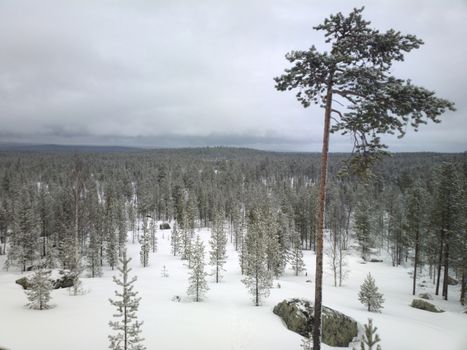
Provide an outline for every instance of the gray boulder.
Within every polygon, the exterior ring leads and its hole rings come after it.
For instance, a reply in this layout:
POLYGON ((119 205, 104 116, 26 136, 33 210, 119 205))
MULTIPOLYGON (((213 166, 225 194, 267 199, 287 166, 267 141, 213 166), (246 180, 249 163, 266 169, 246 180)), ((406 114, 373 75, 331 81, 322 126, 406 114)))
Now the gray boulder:
POLYGON ((419 297, 426 300, 433 300, 433 298, 431 294, 429 293, 423 293, 419 294, 419 297))
MULTIPOLYGON (((74 273, 67 271, 59 271, 60 277, 59 277, 55 279, 51 278, 50 280, 54 289, 67 288, 71 287, 74 285, 75 275, 74 273)), ((23 289, 27 290, 31 288, 31 284, 29 278, 27 277, 23 277, 19 279, 15 281, 15 282, 23 287, 23 289)))
MULTIPOLYGON (((342 347, 348 347, 351 342, 353 342, 358 335, 358 326, 356 321, 349 317, 337 311, 327 307, 323 307, 322 312, 323 323, 322 336, 322 341, 329 346, 342 347)), ((297 333, 305 337, 309 337, 309 334, 312 333, 313 317, 313 307, 309 301, 295 298, 293 299, 285 300, 275 306, 273 310, 274 314, 280 316, 285 323, 288 329, 297 333)))
POLYGON ((163 230, 171 229, 171 227, 169 223, 161 223, 159 226, 160 229, 163 230))
POLYGON ((436 306, 431 303, 421 299, 414 299, 411 304, 412 307, 422 310, 438 313, 444 312, 444 310, 438 309, 436 306))

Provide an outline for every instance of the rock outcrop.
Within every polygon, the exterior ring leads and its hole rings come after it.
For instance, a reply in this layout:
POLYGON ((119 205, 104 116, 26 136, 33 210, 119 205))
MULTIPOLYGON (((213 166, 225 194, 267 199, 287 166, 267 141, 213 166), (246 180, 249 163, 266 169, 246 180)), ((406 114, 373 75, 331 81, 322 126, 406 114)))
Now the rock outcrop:
MULTIPOLYGON (((358 325, 356 321, 342 313, 327 307, 323 307, 322 314, 323 322, 322 337, 322 341, 329 346, 342 347, 348 347, 351 342, 356 342, 358 334, 358 325)), ((285 323, 288 329, 297 333, 305 337, 309 337, 309 334, 312 333, 313 317, 313 306, 309 301, 300 299, 291 299, 283 301, 274 307, 273 311, 276 315, 280 316, 285 323)))

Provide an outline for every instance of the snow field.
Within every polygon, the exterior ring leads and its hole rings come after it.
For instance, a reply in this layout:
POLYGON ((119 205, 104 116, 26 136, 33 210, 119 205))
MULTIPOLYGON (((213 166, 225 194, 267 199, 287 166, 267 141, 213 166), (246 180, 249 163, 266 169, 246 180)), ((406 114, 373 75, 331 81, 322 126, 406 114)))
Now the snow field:
MULTIPOLYGON (((279 317, 272 313, 273 307, 285 298, 300 297, 314 299, 314 283, 307 283, 306 279, 314 281, 314 255, 309 251, 304 252, 308 275, 294 276, 292 269, 287 269, 285 275, 275 282, 269 298, 259 307, 253 306, 250 296, 242 283, 237 254, 232 244, 228 243, 227 250, 228 257, 223 280, 216 285, 213 277, 208 277, 210 289, 201 303, 193 302, 186 294, 188 283, 188 269, 183 260, 170 254, 170 230, 158 231, 158 252, 150 254, 149 267, 143 268, 139 263, 139 244, 128 243, 128 255, 132 257, 130 276, 138 275, 135 287, 142 299, 137 317, 144 322, 142 330, 148 350, 158 349, 167 350, 185 349, 196 350, 269 350, 300 349, 301 336, 288 330, 279 317), (170 277, 161 277, 161 271, 164 264, 170 277), (182 298, 180 302, 171 301, 176 294, 182 298), (276 287, 278 281, 282 288, 276 287)), ((383 350, 436 350, 467 350, 467 318, 458 302, 458 287, 450 287, 450 301, 446 302, 437 297, 432 302, 447 312, 441 313, 432 313, 411 308, 411 280, 408 272, 412 269, 400 267, 395 268, 386 263, 361 264, 357 256, 348 256, 350 274, 343 287, 337 288, 333 286, 332 274, 326 268, 323 295, 323 304, 346 314, 365 324, 370 316, 378 329, 383 350), (368 272, 372 274, 385 299, 384 308, 381 314, 368 313, 358 300, 359 287, 368 272)), ((67 290, 61 289, 52 291, 52 302, 56 307, 44 311, 30 310, 25 307, 27 300, 22 288, 13 282, 22 275, 15 271, 0 271, 0 346, 12 350, 60 350, 107 349, 109 343, 107 337, 112 331, 108 325, 115 311, 108 301, 114 294, 116 287, 111 278, 117 272, 105 267, 103 278, 82 278, 83 286, 89 293, 79 296, 70 296, 67 290)), ((210 230, 204 228, 197 231, 205 243, 206 263, 208 258, 210 230)), ((425 290, 433 295, 433 289, 428 281, 430 288, 425 290)), ((205 270, 211 273, 211 267, 207 265, 205 270)), ((0 257, 0 265, 4 263, 4 257, 0 257)))

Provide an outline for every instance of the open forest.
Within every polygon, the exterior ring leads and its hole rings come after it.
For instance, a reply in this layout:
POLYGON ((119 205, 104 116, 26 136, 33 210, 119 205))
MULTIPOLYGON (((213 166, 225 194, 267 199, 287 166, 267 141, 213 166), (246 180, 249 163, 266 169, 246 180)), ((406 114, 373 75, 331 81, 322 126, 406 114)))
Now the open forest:
POLYGON ((152 1, 106 1, 12 0, 0 2, 0 350, 300 350, 467 350, 467 164, 466 73, 467 2, 463 0, 385 1, 344 0, 152 1))
MULTIPOLYGON (((46 150, 1 151, 0 156, 0 305, 0 347, 22 350, 41 343, 40 348, 61 349, 103 348, 112 329, 107 324, 114 312, 108 298, 114 298, 112 276, 124 275, 124 266, 131 266, 130 278, 138 275, 133 293, 141 295, 140 321, 135 328, 136 339, 144 339, 148 348, 178 349, 184 344, 194 349, 216 349, 223 339, 235 349, 260 349, 299 348, 302 337, 288 329, 272 311, 276 304, 286 298, 312 298, 318 188, 320 156, 312 153, 280 153, 221 147, 209 148, 149 150, 134 149, 98 152, 94 149, 79 153, 54 147, 46 150), (54 289, 44 281, 54 281, 54 275, 72 279, 68 289, 54 289), (26 295, 15 281, 25 276, 29 285, 26 295), (174 314, 187 314, 186 318, 174 319, 174 314), (179 340, 177 333, 186 334, 179 340)), ((450 327, 449 336, 440 330, 426 336, 423 349, 435 349, 432 342, 446 344, 444 349, 460 350, 466 344, 464 311, 467 266, 465 218, 466 165, 465 154, 411 153, 395 154, 380 161, 367 178, 353 177, 343 171, 349 154, 330 154, 325 227, 324 305, 346 313, 364 324, 370 316, 375 321, 383 348, 413 349, 414 343, 404 338, 423 334, 425 327, 450 327), (372 273, 384 297, 380 304, 365 303, 364 295, 356 296, 367 273, 372 273), (429 301, 438 313, 417 310, 409 305, 412 299, 429 301), (408 328, 407 318, 416 323, 408 328)))

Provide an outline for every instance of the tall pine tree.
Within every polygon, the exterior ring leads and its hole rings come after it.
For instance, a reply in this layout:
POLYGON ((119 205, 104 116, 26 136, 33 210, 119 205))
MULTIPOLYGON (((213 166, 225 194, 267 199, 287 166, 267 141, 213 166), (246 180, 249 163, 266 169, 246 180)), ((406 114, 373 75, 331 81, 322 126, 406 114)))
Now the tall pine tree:
POLYGON ((324 108, 324 125, 319 199, 319 205, 316 246, 316 257, 315 296, 313 326, 313 346, 315 350, 321 350, 321 328, 324 218, 328 164, 329 136, 331 129, 331 119, 335 121, 331 131, 353 135, 355 155, 347 168, 352 172, 365 175, 371 164, 386 146, 380 142, 380 135, 396 132, 403 136, 408 125, 416 128, 430 120, 436 122, 441 114, 449 109, 454 110, 453 103, 436 97, 435 93, 414 85, 408 80, 398 79, 392 76, 391 66, 394 61, 404 61, 404 53, 420 47, 424 43, 413 35, 404 35, 392 29, 385 32, 381 32, 370 27, 370 22, 364 20, 362 16, 363 9, 354 9, 347 17, 340 13, 332 15, 314 29, 324 31, 329 49, 322 53, 313 46, 307 51, 292 51, 285 56, 292 65, 282 76, 275 78, 277 89, 281 91, 298 89, 297 99, 305 108, 315 103, 324 108))

